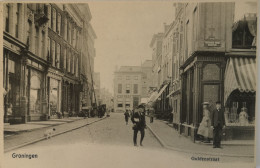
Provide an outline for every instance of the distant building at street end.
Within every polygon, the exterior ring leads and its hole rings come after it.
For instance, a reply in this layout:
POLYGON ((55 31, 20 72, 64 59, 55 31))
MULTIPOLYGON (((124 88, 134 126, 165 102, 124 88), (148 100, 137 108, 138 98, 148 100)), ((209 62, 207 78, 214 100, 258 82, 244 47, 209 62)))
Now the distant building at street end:
POLYGON ((147 98, 149 89, 152 84, 151 77, 151 72, 152 66, 151 68, 152 63, 151 60, 147 60, 141 65, 143 66, 121 66, 118 70, 114 72, 114 108, 115 112, 122 112, 126 110, 126 109, 130 109, 131 110, 136 107, 141 103, 141 98, 147 98))
POLYGON ((111 111, 114 107, 113 98, 113 94, 109 92, 110 91, 106 88, 101 88, 100 91, 100 105, 105 104, 106 106, 106 110, 107 110, 111 111))

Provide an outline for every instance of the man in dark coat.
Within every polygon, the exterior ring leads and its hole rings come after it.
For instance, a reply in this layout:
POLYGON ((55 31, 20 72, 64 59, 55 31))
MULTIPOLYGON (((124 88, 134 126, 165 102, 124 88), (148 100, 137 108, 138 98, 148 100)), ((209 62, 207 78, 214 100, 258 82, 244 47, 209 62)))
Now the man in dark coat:
POLYGON ((135 109, 133 115, 131 117, 131 121, 132 121, 134 125, 133 128, 134 132, 133 139, 134 145, 137 146, 137 134, 139 130, 141 134, 140 145, 141 146, 143 146, 142 142, 144 138, 145 134, 145 131, 144 130, 146 127, 145 115, 143 111, 142 111, 143 109, 139 107, 140 108, 135 109))
POLYGON ((225 126, 225 123, 224 112, 221 108, 221 104, 220 101, 217 101, 216 104, 216 109, 213 110, 211 118, 211 125, 213 128, 213 148, 220 148, 221 142, 221 136, 222 130, 225 126))

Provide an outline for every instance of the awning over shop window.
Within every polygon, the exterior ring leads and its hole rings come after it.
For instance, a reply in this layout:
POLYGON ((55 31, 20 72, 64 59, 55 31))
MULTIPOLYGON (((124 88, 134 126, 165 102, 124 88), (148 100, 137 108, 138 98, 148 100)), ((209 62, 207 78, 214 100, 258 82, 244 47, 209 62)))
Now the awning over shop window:
POLYGON ((147 102, 147 103, 152 102, 153 102, 153 101, 158 94, 158 92, 156 91, 154 91, 149 98, 147 102))
POLYGON ((226 70, 225 75, 224 88, 225 86, 224 102, 226 102, 231 92, 237 89, 241 92, 255 92, 256 90, 256 62, 255 58, 245 58, 239 57, 241 58, 230 58, 228 61, 226 70))
POLYGON ((157 100, 161 95, 168 85, 167 83, 166 85, 164 85, 162 89, 160 91, 155 97, 153 101, 157 100))

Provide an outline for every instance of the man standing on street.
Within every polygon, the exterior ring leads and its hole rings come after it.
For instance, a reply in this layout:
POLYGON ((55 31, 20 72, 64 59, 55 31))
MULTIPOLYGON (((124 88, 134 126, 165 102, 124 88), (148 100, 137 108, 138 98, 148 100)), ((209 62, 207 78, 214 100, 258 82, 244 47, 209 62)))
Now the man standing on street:
POLYGON ((211 123, 211 127, 213 127, 213 148, 220 148, 221 142, 221 138, 222 128, 226 127, 225 126, 225 123, 224 112, 221 108, 221 104, 220 101, 217 101, 216 104, 216 109, 214 109, 212 114, 211 121, 212 121, 211 123))
POLYGON ((145 130, 144 130, 146 127, 145 115, 142 108, 139 105, 139 107, 135 109, 133 114, 131 118, 131 120, 133 123, 134 124, 133 127, 134 134, 133 135, 134 146, 137 146, 137 134, 139 130, 141 134, 140 142, 140 146, 144 146, 143 145, 142 143, 145 135, 145 130))

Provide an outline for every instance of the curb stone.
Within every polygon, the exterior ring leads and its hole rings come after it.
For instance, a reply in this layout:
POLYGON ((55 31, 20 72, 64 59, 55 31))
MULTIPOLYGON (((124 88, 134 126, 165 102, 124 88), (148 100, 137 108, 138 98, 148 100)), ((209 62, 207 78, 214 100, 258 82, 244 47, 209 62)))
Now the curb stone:
MULTIPOLYGON (((256 145, 249 143, 251 144, 242 143, 244 144, 234 144, 230 143, 230 144, 225 143, 225 141, 223 141, 222 144, 222 146, 254 146, 256 145)), ((171 122, 170 124, 168 123, 163 122, 165 121, 158 120, 156 121, 162 122, 168 126, 174 129, 172 125, 171 126, 171 122)), ((209 146, 214 144, 212 143, 204 143, 194 142, 197 144, 205 145, 209 145, 209 146)))
POLYGON ((61 123, 51 124, 50 124, 45 127, 33 128, 28 130, 16 131, 18 132, 12 131, 3 131, 7 133, 12 133, 16 134, 19 133, 17 134, 25 132, 31 132, 37 130, 44 129, 45 128, 49 128, 55 126, 61 125, 74 122, 77 121, 83 120, 84 119, 81 119, 77 120, 74 121, 72 120, 73 121, 69 121, 63 122, 65 121, 58 121, 61 123))
MULTIPOLYGON (((43 137, 36 139, 22 144, 9 148, 4 150, 4 153, 6 153, 16 149, 24 147, 29 145, 32 144, 42 141, 46 139, 45 137, 43 137)), ((76 130, 86 126, 102 120, 108 118, 106 117, 99 119, 83 125, 67 130, 57 133, 52 135, 52 137, 60 135, 65 133, 70 132, 74 130, 76 130)))

